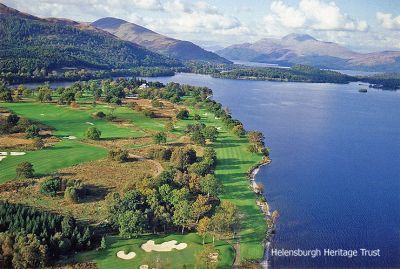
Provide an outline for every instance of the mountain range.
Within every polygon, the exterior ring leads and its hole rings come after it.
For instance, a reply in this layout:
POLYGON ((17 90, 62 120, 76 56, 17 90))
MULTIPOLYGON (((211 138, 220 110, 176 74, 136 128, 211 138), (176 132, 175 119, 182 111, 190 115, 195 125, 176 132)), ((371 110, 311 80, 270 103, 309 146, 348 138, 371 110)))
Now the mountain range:
POLYGON ((168 37, 155 32, 139 25, 115 18, 109 17, 97 20, 90 25, 106 31, 114 35, 123 40, 129 41, 142 46, 147 49, 165 55, 176 58, 183 61, 202 61, 214 63, 223 63, 228 64, 233 63, 216 54, 206 50, 193 43, 188 41, 184 41, 168 37))
POLYGON ((309 35, 290 34, 280 39, 266 38, 253 43, 246 43, 233 45, 216 52, 217 54, 230 60, 276 64, 290 66, 297 64, 301 64, 308 65, 320 68, 364 70, 371 71, 391 71, 395 72, 400 70, 400 51, 388 51, 368 53, 361 53, 350 50, 336 43, 320 41, 309 35))

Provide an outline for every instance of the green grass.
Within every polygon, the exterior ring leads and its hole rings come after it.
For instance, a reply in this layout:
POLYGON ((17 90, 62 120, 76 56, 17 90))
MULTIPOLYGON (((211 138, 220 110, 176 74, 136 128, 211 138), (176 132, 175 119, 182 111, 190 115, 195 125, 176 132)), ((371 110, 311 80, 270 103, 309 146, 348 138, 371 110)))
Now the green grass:
POLYGON ((38 103, 21 103, 3 103, 1 106, 11 110, 17 114, 32 120, 40 122, 55 129, 54 134, 58 136, 66 136, 71 135, 82 139, 85 131, 91 126, 90 122, 102 132, 102 138, 138 137, 142 136, 143 132, 135 130, 129 128, 121 127, 106 121, 107 120, 96 119, 91 116, 91 111, 72 109, 66 106, 61 106, 52 104, 38 103))
MULTIPOLYGON (((161 267, 156 268, 205 268, 199 265, 196 256, 203 249, 202 240, 198 235, 192 233, 187 235, 173 234, 166 236, 143 236, 138 239, 124 239, 117 237, 107 237, 107 248, 104 250, 96 250, 79 254, 76 258, 80 261, 86 261, 91 260, 95 261, 99 268, 115 269, 126 268, 139 268, 140 265, 146 264, 151 266, 157 259, 162 262, 161 267), (148 240, 155 240, 156 244, 172 240, 176 240, 180 243, 187 243, 188 247, 182 250, 174 250, 170 252, 145 252, 139 247, 148 240), (135 252, 137 256, 130 260, 123 260, 116 257, 116 253, 122 249, 126 253, 131 251, 135 252)), ((222 241, 216 241, 215 245, 221 254, 221 260, 219 261, 218 268, 231 268, 234 258, 234 250, 230 245, 222 241)))
MULTIPOLYGON (((249 168, 258 163, 262 158, 261 154, 251 153, 248 150, 249 143, 247 138, 240 138, 227 130, 221 120, 215 119, 215 115, 205 110, 199 109, 192 112, 195 113, 201 115, 201 120, 204 124, 221 128, 217 141, 211 146, 216 150, 218 162, 215 173, 217 177, 223 184, 223 193, 219 196, 221 199, 230 201, 234 203, 238 206, 240 211, 244 216, 241 222, 240 243, 240 261, 251 260, 259 260, 263 258, 264 251, 264 247, 262 243, 266 234, 267 226, 264 217, 256 203, 256 196, 249 186, 249 183, 246 177, 249 168)), ((195 121, 189 120, 180 122, 177 124, 183 127, 180 130, 184 129, 184 126, 195 121)))
MULTIPOLYGON (((130 109, 126 107, 117 107, 114 111, 114 115, 119 119, 129 121, 137 127, 141 129, 156 131, 164 131, 164 127, 166 122, 164 119, 156 118, 150 118, 146 117, 143 113, 130 109)), ((109 106, 103 105, 99 105, 89 111, 94 112, 102 111, 107 114, 109 114, 111 110, 109 106)))
POLYGON ((0 162, 1 173, 0 174, 0 184, 8 180, 15 178, 15 169, 18 163, 25 161, 32 163, 35 170, 35 176, 44 175, 62 168, 67 167, 87 161, 99 159, 105 157, 107 153, 106 149, 71 141, 63 140, 62 142, 58 143, 53 147, 35 151, 28 151, 25 155, 19 156, 9 156, 0 162))

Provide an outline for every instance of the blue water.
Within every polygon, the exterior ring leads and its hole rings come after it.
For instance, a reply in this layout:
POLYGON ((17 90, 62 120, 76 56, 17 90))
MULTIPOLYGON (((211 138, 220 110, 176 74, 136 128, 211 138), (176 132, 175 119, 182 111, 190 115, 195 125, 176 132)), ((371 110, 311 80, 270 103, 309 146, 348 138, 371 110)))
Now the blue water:
POLYGON ((400 91, 385 91, 369 89, 368 93, 358 93, 360 86, 356 83, 344 85, 330 84, 293 83, 215 79, 205 75, 185 74, 178 74, 173 77, 160 77, 148 79, 164 82, 176 82, 209 87, 214 90, 214 99, 230 107, 235 117, 240 119, 248 130, 254 129, 262 131, 266 137, 266 143, 271 149, 271 157, 273 161, 269 166, 263 167, 257 177, 266 187, 266 196, 272 210, 279 210, 280 216, 277 226, 277 233, 273 239, 272 248, 297 249, 339 249, 350 250, 363 248, 380 250, 380 257, 352 257, 270 257, 270 268, 400 268, 400 91))
POLYGON ((273 240, 272 248, 298 249, 343 249, 348 250, 364 248, 369 249, 380 249, 380 257, 352 257, 272 257, 270 263, 272 268, 400 268, 400 92, 375 90, 371 89, 365 94, 357 92, 360 86, 356 83, 346 85, 225 80, 202 75, 186 74, 179 74, 174 77, 150 79, 165 82, 173 81, 187 84, 208 86, 214 90, 214 99, 231 108, 233 115, 241 120, 247 129, 258 129, 266 135, 266 143, 271 149, 272 164, 261 169, 256 179, 266 185, 266 196, 273 210, 278 210, 281 216, 277 225, 277 232, 273 240))

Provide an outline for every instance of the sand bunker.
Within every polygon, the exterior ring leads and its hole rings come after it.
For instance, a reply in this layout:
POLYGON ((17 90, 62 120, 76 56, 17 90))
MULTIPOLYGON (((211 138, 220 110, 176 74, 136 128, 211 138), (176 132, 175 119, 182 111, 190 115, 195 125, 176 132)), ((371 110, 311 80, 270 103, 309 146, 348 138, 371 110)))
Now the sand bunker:
POLYGON ((67 139, 73 140, 77 138, 78 137, 72 136, 67 136, 62 138, 67 139))
POLYGON ((187 246, 187 244, 185 243, 181 243, 179 244, 178 245, 176 240, 173 240, 161 243, 162 244, 155 244, 155 241, 151 240, 149 240, 141 246, 142 249, 147 252, 155 251, 160 252, 168 252, 174 250, 172 249, 182 250, 186 248, 187 246))
POLYGON ((127 254, 125 254, 125 251, 118 251, 116 255, 117 255, 117 257, 122 259, 127 260, 133 259, 136 255, 136 253, 134 252, 130 252, 127 254))
POLYGON ((138 268, 141 269, 149 269, 149 266, 147 265, 142 265, 138 268))
POLYGON ((0 152, 0 156, 7 156, 9 154, 6 152, 0 152))
POLYGON ((21 156, 27 154, 24 152, 10 152, 10 155, 13 156, 21 156))
POLYGON ((0 156, 0 161, 1 161, 7 157, 8 156, 0 156))
POLYGON ((94 125, 94 123, 90 122, 86 122, 86 124, 90 125, 94 125))

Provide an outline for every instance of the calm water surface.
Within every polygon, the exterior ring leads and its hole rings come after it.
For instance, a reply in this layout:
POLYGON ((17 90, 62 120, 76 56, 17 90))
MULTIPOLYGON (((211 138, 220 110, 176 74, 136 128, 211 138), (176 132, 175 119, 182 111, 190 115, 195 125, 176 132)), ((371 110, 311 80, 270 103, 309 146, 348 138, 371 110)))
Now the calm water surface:
POLYGON ((234 116, 241 120, 249 130, 254 129, 262 131, 266 137, 266 143, 271 149, 271 157, 273 161, 269 166, 262 168, 257 177, 266 187, 266 195, 272 209, 277 209, 281 214, 272 247, 280 249, 320 249, 322 253, 324 249, 373 249, 380 249, 380 257, 363 257, 359 256, 351 258, 341 257, 272 257, 270 263, 273 268, 400 268, 400 92, 372 90, 365 94, 357 92, 360 87, 357 83, 344 85, 332 84, 286 83, 258 81, 244 81, 217 79, 202 75, 186 74, 179 74, 173 77, 150 79, 165 82, 173 81, 187 84, 208 86, 214 90, 214 99, 230 107, 234 116))
POLYGON ((268 167, 263 167, 256 178, 266 186, 266 195, 272 209, 279 211, 281 216, 277 226, 277 233, 273 241, 272 248, 297 249, 318 249, 323 253, 324 249, 359 250, 359 256, 351 258, 343 257, 271 257, 270 264, 272 268, 400 268, 400 92, 384 91, 370 89, 366 95, 358 92, 360 86, 356 83, 346 85, 330 84, 292 83, 214 79, 208 76, 191 74, 178 74, 173 77, 148 78, 166 83, 171 81, 209 87, 214 90, 214 99, 230 107, 235 117, 240 119, 248 130, 254 129, 262 131, 266 137, 266 143, 271 149, 272 162, 268 167), (380 257, 361 257, 360 248, 380 250, 380 257))

